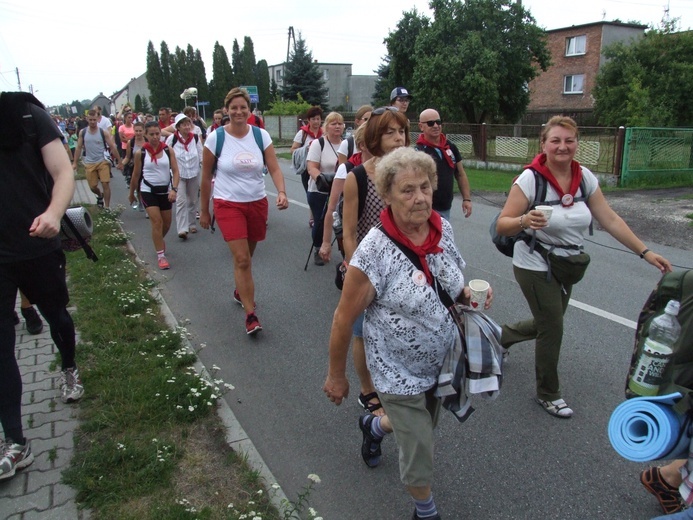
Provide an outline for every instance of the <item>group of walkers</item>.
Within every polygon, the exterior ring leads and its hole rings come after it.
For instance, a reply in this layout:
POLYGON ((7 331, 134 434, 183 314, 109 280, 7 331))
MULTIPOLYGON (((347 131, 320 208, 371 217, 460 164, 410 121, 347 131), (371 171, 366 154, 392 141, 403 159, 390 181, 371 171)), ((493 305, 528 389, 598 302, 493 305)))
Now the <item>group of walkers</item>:
MULTIPOLYGON (((293 152, 306 146, 306 171, 301 173, 308 203, 315 265, 331 262, 334 213, 342 221, 343 291, 334 315, 329 342, 329 363, 323 391, 337 406, 350 395, 345 363, 351 343, 359 385, 361 458, 372 469, 380 464, 383 440, 392 432, 399 449, 400 476, 414 503, 413 519, 441 519, 432 495, 433 435, 441 405, 435 392, 445 356, 460 338, 449 308, 453 302, 469 306, 471 293, 464 276, 465 262, 455 240, 450 220, 456 179, 461 196, 460 210, 466 218, 472 215, 471 189, 457 149, 445 136, 440 112, 428 107, 419 114, 420 139, 410 148, 410 122, 405 114, 413 95, 403 87, 393 89, 389 107, 363 106, 356 114, 354 136, 343 140, 344 120, 338 112, 330 112, 323 121, 320 107, 312 107, 294 139, 293 152)), ((160 109, 158 121, 139 121, 126 109, 118 129, 119 147, 96 109, 87 113, 87 124, 75 141, 74 169, 83 148, 87 179, 98 205, 109 209, 111 165, 106 156, 113 149, 116 168, 123 169, 129 184, 129 201, 144 208, 149 219, 159 269, 169 269, 165 238, 172 224, 172 206, 176 203, 176 228, 181 242, 197 231, 197 213, 200 227, 209 229, 214 218, 232 256, 235 287, 229 294, 245 311, 244 326, 248 336, 263 330, 256 312, 252 258, 258 243, 266 238, 269 206, 263 172, 268 172, 276 189, 275 207, 280 211, 289 207, 285 184, 270 136, 250 109, 248 92, 236 87, 226 95, 223 112, 215 112, 213 126, 202 129, 194 112, 187 109, 173 118, 169 109, 160 109)), ((592 172, 575 161, 579 131, 572 118, 552 117, 541 132, 541 152, 514 182, 497 222, 497 233, 507 236, 521 234, 514 246, 512 267, 533 317, 501 328, 497 337, 504 350, 522 341, 535 340, 536 402, 550 415, 567 420, 574 414, 560 392, 558 369, 564 317, 571 291, 587 267, 575 261, 582 258, 584 237, 592 219, 633 252, 664 273, 672 270, 669 261, 647 248, 608 205, 592 172), (551 220, 536 207, 538 177, 545 179, 545 203, 553 205, 551 220), (564 264, 573 277, 558 273, 557 266, 564 264)), ((74 330, 65 309, 64 258, 55 249, 56 215, 61 215, 71 197, 70 183, 64 179, 65 159, 55 157, 56 126, 30 100, 26 105, 40 126, 39 143, 45 168, 55 181, 52 191, 34 195, 33 214, 17 225, 28 232, 21 250, 9 245, 10 235, 0 242, 0 284, 3 308, 0 335, 0 417, 6 439, 0 464, 0 480, 31 463, 30 446, 21 431, 21 379, 13 356, 14 328, 9 316, 19 287, 46 317, 63 359, 65 400, 79 400, 82 390, 74 360, 74 330), (59 293, 48 295, 35 284, 24 264, 29 258, 39 271, 51 264, 59 293)), ((482 308, 489 309, 495 296, 491 287, 482 308)), ((20 160, 3 146, 0 152, 15 161, 20 160)), ((28 190, 18 182, 13 197, 28 190)))

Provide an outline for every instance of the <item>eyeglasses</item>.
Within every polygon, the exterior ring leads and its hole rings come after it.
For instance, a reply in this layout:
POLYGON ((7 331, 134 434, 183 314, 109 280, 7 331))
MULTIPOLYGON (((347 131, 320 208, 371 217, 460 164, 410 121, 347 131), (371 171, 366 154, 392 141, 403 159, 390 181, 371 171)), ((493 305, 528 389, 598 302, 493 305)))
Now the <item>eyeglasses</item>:
POLYGON ((399 112, 399 109, 395 107, 391 106, 384 106, 386 107, 381 107, 377 108, 372 111, 371 116, 378 116, 383 114, 387 111, 399 112))
POLYGON ((408 97, 404 97, 398 96, 397 98, 396 96, 396 101, 400 102, 401 103, 409 103, 411 99, 408 97))
POLYGON ((439 126, 443 125, 442 124, 442 120, 440 119, 435 119, 437 120, 424 121, 420 121, 420 123, 425 124, 429 127, 432 127, 437 124, 439 126))

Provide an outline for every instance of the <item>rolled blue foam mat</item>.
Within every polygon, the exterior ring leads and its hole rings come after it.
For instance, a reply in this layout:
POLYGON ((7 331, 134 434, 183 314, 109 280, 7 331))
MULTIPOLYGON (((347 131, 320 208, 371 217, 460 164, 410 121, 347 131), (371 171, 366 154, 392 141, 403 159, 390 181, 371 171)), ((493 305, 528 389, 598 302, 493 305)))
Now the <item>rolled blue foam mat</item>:
POLYGON ((679 441, 680 430, 685 419, 675 412, 672 407, 676 400, 681 398, 680 392, 664 396, 640 397, 629 399, 617 406, 611 416, 608 426, 608 433, 611 444, 617 453, 626 459, 636 462, 643 462, 656 460, 664 458, 674 458, 686 453, 690 443, 690 437, 687 431, 679 441))

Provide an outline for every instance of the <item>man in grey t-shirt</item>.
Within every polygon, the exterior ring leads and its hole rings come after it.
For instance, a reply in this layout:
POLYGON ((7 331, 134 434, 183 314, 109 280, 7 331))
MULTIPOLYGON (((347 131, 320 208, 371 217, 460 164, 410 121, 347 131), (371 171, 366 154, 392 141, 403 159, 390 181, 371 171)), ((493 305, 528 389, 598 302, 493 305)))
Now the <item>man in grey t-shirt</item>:
MULTIPOLYGON (((97 111, 89 110, 87 114, 88 127, 80 132, 73 161, 73 170, 77 169, 78 161, 84 148, 85 154, 83 161, 85 167, 87 180, 90 188, 97 198, 97 205, 101 207, 110 208, 110 202, 111 192, 110 188, 111 164, 106 158, 105 154, 118 150, 111 134, 99 128, 97 111), (98 189, 101 182, 102 190, 98 189)), ((120 156, 116 153, 117 169, 123 170, 123 165, 120 156)))

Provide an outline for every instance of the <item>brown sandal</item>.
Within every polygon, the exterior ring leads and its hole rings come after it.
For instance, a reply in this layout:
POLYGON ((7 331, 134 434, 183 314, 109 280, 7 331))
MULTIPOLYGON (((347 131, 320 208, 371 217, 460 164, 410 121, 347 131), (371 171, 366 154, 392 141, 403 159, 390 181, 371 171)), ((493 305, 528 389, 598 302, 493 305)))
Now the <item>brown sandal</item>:
POLYGON ((668 484, 663 478, 659 467, 650 467, 643 471, 640 476, 641 482, 647 491, 653 495, 658 500, 663 511, 667 515, 684 510, 684 506, 678 489, 668 484))

